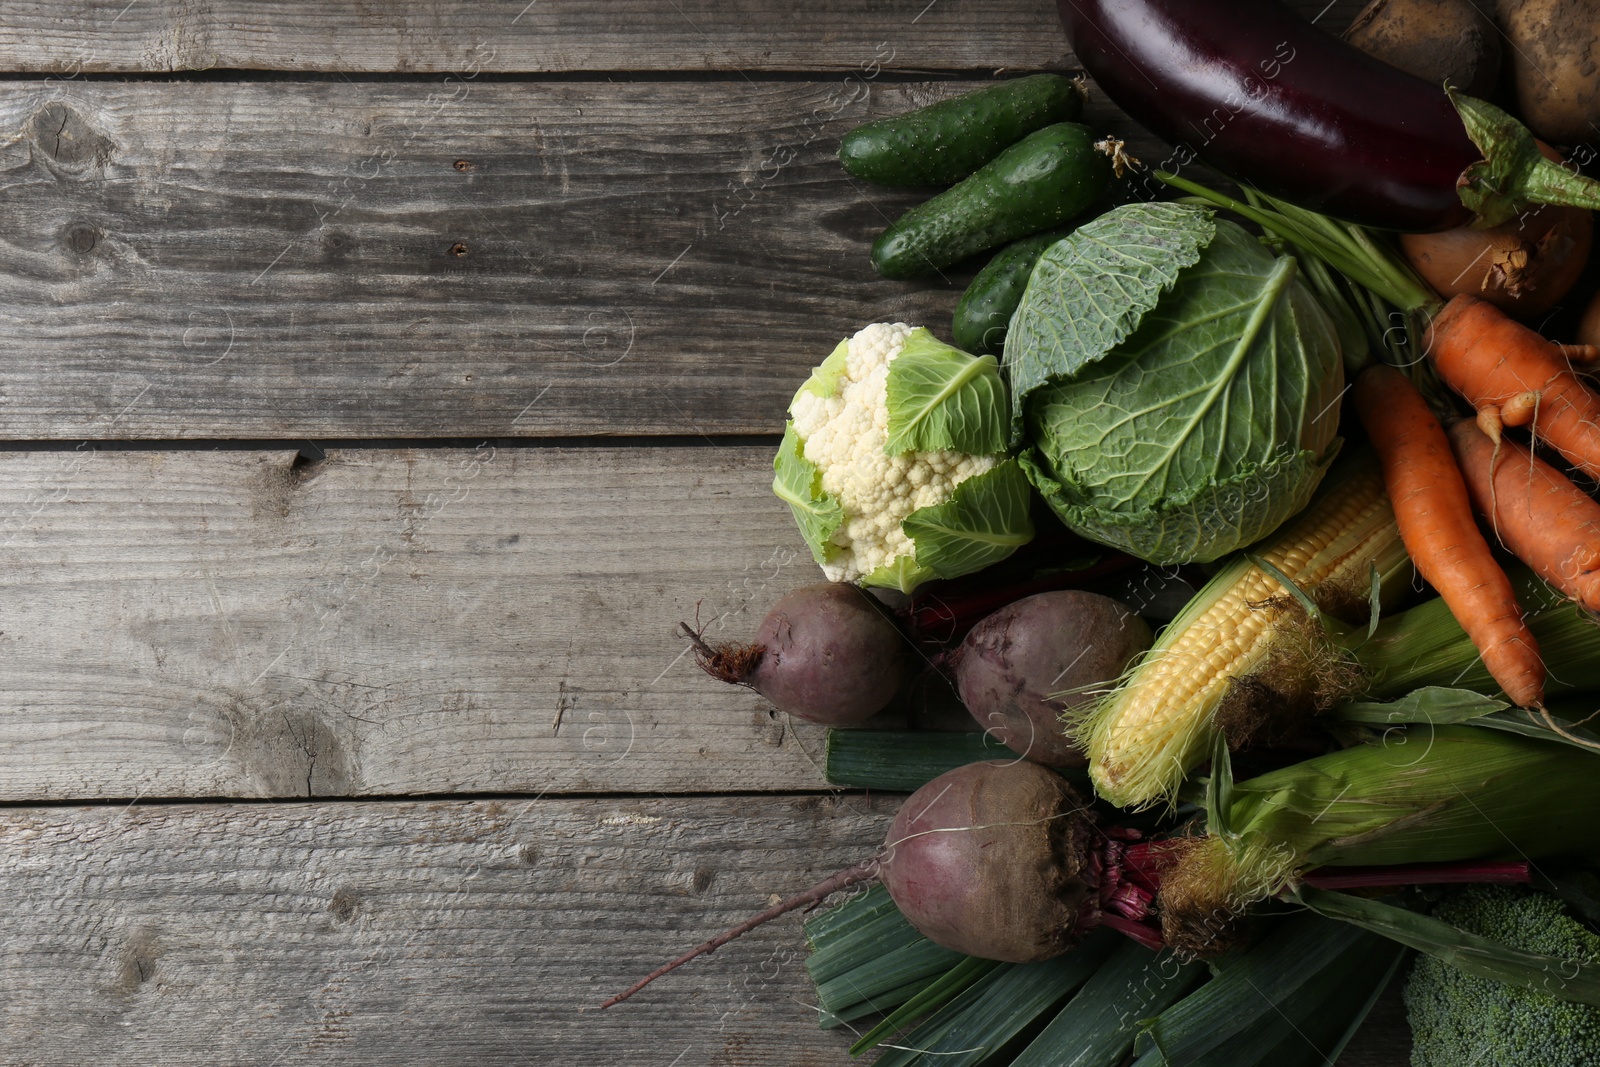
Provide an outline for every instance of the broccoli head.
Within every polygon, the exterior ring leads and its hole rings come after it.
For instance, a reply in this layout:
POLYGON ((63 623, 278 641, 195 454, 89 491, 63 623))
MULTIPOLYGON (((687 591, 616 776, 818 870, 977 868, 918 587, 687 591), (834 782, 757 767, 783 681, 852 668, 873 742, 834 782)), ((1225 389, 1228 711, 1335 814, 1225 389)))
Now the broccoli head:
MULTIPOLYGON (((1431 956, 1419 956, 1405 987, 1404 997, 1413 1033, 1412 1067, 1600 1067, 1600 1009, 1470 975, 1431 956)), ((1448 893, 1434 915, 1462 929, 1522 949, 1566 960, 1600 960, 1600 938, 1569 915, 1560 899, 1552 895, 1507 886, 1476 886, 1448 893)))

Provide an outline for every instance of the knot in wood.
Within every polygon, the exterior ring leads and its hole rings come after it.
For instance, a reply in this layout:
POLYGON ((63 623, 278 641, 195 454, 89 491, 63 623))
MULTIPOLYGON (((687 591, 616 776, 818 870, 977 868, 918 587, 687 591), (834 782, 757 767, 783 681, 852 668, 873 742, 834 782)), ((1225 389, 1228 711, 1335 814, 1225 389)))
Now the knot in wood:
POLYGON ((71 251, 79 255, 85 255, 92 251, 97 244, 99 233, 94 227, 86 224, 76 224, 69 227, 66 233, 66 242, 71 251))
POLYGON ((51 102, 34 115, 31 132, 32 141, 47 159, 68 171, 77 172, 109 161, 113 144, 96 130, 73 109, 60 102, 51 102))

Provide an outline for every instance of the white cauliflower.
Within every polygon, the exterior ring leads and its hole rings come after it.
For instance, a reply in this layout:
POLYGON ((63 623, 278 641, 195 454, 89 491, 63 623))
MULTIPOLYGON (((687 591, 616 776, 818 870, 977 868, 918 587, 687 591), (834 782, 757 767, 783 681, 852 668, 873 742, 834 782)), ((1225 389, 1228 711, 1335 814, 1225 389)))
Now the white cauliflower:
POLYGON ((887 394, 890 365, 901 353, 914 328, 902 323, 878 323, 865 327, 847 341, 847 352, 836 385, 828 396, 806 387, 795 396, 790 414, 806 460, 819 468, 822 490, 838 500, 844 518, 829 540, 834 549, 821 564, 830 581, 858 581, 903 557, 913 556, 916 547, 901 525, 914 511, 946 502, 961 482, 993 469, 1007 457, 1001 455, 974 455, 951 450, 911 451, 888 455, 889 415, 887 394))

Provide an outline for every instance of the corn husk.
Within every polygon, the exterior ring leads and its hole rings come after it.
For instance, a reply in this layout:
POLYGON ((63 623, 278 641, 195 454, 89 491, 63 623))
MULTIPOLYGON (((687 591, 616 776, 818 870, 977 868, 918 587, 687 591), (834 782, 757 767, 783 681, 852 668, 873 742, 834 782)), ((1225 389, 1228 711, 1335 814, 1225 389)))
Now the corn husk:
POLYGON ((1303 888, 1296 895, 1296 900, 1320 915, 1345 922, 1433 956, 1470 974, 1578 1003, 1600 1006, 1600 962, 1558 958, 1514 947, 1452 926, 1438 919, 1394 904, 1340 893, 1303 888))
POLYGON ((1208 833, 1173 844, 1178 857, 1163 879, 1160 898, 1167 941, 1198 953, 1226 941, 1223 932, 1253 902, 1294 889, 1301 874, 1319 866, 1411 865, 1506 858, 1528 860, 1593 854, 1600 849, 1600 791, 1593 787, 1600 759, 1587 749, 1482 726, 1419 724, 1385 731, 1369 741, 1236 784, 1230 782, 1226 750, 1217 746, 1207 800, 1208 833))
POLYGON ((1600 790, 1594 789, 1600 759, 1569 747, 1471 726, 1436 726, 1409 729, 1255 778, 1233 787, 1231 823, 1242 838, 1260 835, 1294 851, 1304 866, 1410 864, 1519 856, 1544 857, 1590 853, 1600 846, 1600 790))
MULTIPOLYGON (((1436 598, 1382 621, 1355 652, 1368 676, 1367 696, 1380 700, 1391 699, 1424 687, 1438 686, 1465 689, 1493 695, 1500 692, 1471 641, 1442 600, 1436 598)), ((1600 625, 1591 615, 1519 564, 1506 570, 1548 668, 1546 695, 1600 690, 1600 625)))

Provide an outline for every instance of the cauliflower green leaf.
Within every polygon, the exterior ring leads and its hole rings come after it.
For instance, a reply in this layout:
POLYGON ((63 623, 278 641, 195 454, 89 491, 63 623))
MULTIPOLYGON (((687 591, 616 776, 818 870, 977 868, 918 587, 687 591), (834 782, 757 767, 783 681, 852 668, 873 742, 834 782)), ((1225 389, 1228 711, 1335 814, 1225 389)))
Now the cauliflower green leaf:
POLYGON ((950 450, 976 455, 1000 454, 1006 451, 1006 392, 993 356, 975 357, 936 340, 925 328, 912 331, 897 357, 890 363, 887 384, 888 431, 886 449, 891 455, 914 451, 950 450))
POLYGON ((995 467, 961 482, 945 503, 921 509, 904 520, 901 527, 916 545, 915 556, 918 564, 939 575, 970 574, 1000 560, 1030 541, 1035 533, 1028 513, 1031 497, 1028 481, 1016 461, 1010 458, 995 467))
POLYGON ((816 465, 805 458, 802 444, 793 424, 788 422, 774 462, 773 492, 789 505, 803 536, 819 566, 830 562, 828 551, 835 533, 843 523, 843 509, 837 498, 822 489, 821 471, 816 465))

